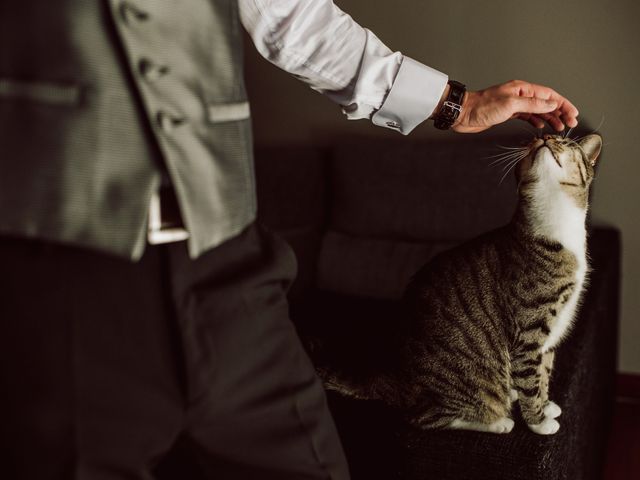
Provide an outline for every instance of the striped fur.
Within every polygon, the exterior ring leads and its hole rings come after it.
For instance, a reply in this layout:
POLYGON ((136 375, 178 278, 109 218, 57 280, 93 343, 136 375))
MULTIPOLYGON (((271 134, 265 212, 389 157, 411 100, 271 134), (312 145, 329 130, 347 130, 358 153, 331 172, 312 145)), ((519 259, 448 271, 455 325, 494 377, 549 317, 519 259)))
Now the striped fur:
POLYGON ((525 421, 535 433, 552 434, 559 429, 556 418, 562 410, 548 398, 549 380, 553 369, 554 351, 571 326, 587 276, 585 220, 589 187, 601 146, 601 137, 592 134, 579 142, 551 135, 532 141, 515 171, 519 186, 519 203, 511 223, 434 258, 415 275, 406 290, 404 299, 411 314, 411 327, 402 340, 397 364, 376 376, 358 381, 327 369, 320 371, 328 388, 356 398, 376 398, 403 409, 412 423, 422 428, 451 428, 506 433, 514 426, 511 417, 512 403, 517 398, 525 421))

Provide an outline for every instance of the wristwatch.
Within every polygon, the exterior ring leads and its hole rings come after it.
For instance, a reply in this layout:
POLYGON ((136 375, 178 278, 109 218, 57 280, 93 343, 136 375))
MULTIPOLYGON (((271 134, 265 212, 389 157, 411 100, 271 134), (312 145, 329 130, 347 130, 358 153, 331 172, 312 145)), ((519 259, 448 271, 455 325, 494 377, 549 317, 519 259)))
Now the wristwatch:
POLYGON ((435 128, 446 130, 450 129, 460 114, 462 108, 462 104, 466 90, 466 86, 459 82, 453 80, 449 80, 448 83, 450 87, 448 95, 440 109, 433 118, 435 128))

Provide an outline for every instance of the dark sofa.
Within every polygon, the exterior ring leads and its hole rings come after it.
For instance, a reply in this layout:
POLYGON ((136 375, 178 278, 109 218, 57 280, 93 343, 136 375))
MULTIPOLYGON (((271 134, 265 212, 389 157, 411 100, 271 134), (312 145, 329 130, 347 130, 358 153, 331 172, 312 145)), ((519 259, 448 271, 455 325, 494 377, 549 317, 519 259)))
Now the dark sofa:
MULTIPOLYGON (((527 137, 451 136, 448 141, 415 142, 354 139, 328 149, 296 148, 259 149, 256 162, 260 221, 289 241, 299 260, 299 275, 290 292, 292 318, 303 338, 328 344, 334 359, 358 368, 371 367, 371 362, 384 361, 385 342, 402 313, 398 300, 409 277, 434 254, 482 232, 508 222, 515 204, 515 184, 511 175, 500 184, 501 168, 489 167, 489 156, 499 153, 498 144, 514 145, 527 137)), ((489 479, 601 479, 612 406, 618 318, 620 239, 616 229, 590 226, 588 243, 593 270, 581 312, 572 334, 557 352, 557 365, 551 385, 551 396, 563 409, 560 432, 547 438, 533 434, 516 414, 516 426, 511 434, 499 435, 461 431, 418 431, 409 427, 396 412, 376 402, 348 400, 329 393, 329 400, 355 480, 398 479, 410 480, 489 479)))

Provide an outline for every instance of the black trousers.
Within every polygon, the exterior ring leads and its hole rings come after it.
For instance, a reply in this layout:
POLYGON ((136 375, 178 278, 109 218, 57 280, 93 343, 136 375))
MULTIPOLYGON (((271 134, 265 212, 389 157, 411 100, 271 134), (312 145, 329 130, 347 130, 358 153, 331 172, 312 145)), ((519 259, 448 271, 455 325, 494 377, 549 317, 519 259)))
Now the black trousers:
POLYGON ((188 257, 185 242, 149 247, 141 261, 136 263, 82 249, 23 239, 0 238, 0 477, 15 480, 85 479, 92 480, 151 479, 156 465, 177 442, 195 462, 179 478, 189 480, 196 470, 204 479, 348 479, 347 467, 322 387, 288 317, 285 292, 295 273, 295 260, 287 244, 255 224, 236 237, 192 262, 188 257))

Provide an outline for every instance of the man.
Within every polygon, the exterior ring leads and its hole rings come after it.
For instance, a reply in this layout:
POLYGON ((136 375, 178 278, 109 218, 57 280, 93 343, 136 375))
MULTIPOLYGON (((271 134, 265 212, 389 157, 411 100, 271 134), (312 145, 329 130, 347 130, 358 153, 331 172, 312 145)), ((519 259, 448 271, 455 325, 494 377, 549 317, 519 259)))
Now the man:
POLYGON ((256 225, 249 110, 242 79, 240 19, 263 55, 341 105, 348 118, 364 118, 405 134, 431 116, 438 128, 474 133, 515 117, 540 127, 547 123, 557 130, 576 125, 577 109, 567 100, 549 88, 524 82, 511 82, 473 93, 441 73, 391 50, 327 0, 55 0, 4 0, 0 5, 0 250, 3 279, 0 307, 0 406, 4 414, 0 457, 4 477, 14 479, 148 479, 155 464, 179 440, 190 447, 206 478, 253 479, 348 478, 346 463, 320 385, 288 319, 285 294, 295 270, 292 254, 283 242, 256 225))

